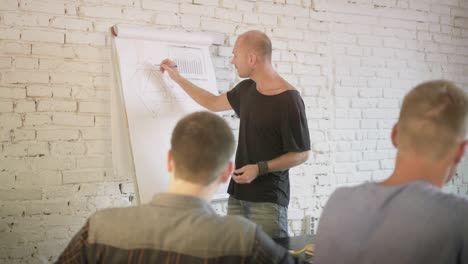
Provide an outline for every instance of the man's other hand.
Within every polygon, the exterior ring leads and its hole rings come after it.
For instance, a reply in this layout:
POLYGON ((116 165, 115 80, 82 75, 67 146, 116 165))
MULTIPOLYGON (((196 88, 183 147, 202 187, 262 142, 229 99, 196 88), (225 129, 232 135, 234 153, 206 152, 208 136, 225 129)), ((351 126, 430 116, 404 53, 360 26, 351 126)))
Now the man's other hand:
POLYGON ((242 184, 246 184, 250 183, 257 177, 259 172, 258 165, 254 164, 250 164, 241 168, 234 170, 232 178, 236 183, 242 184))

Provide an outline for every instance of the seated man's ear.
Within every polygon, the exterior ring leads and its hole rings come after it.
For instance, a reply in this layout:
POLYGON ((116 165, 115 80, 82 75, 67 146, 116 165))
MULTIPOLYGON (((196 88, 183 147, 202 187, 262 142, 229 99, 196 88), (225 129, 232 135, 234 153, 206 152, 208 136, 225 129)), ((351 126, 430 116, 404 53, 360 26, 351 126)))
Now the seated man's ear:
POLYGON ((391 134, 391 140, 394 147, 397 148, 397 131, 398 133, 397 129, 397 125, 399 124, 395 124, 392 129, 391 134))
POLYGON ((234 165, 232 161, 229 161, 229 162, 225 169, 224 170, 220 179, 221 183, 224 183, 228 181, 233 171, 234 167, 234 165))
POLYGON ((170 171, 170 174, 173 170, 173 163, 172 154, 171 150, 169 150, 167 156, 167 169, 169 173, 170 171))
POLYGON ((457 150, 455 158, 455 162, 458 163, 462 160, 465 154, 466 149, 468 145, 468 140, 464 140, 459 146, 458 150, 457 150))

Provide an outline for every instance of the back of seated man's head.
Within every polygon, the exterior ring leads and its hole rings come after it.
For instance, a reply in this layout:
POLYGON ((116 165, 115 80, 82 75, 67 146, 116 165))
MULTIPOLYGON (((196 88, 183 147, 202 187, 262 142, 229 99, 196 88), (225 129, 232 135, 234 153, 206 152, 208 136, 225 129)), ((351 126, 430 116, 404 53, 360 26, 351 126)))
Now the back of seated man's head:
POLYGON ((202 185, 207 185, 216 180, 229 163, 235 150, 235 142, 233 134, 227 123, 220 117, 214 114, 207 112, 196 112, 186 116, 178 122, 172 133, 171 144, 171 149, 172 157, 175 169, 175 176, 186 181, 202 185))
POLYGON ((398 150, 404 152, 408 151, 435 161, 442 159, 457 144, 461 143, 465 138, 467 130, 468 104, 468 99, 465 93, 453 83, 445 80, 424 82, 416 87, 406 95, 403 102, 397 127, 397 134, 398 150))

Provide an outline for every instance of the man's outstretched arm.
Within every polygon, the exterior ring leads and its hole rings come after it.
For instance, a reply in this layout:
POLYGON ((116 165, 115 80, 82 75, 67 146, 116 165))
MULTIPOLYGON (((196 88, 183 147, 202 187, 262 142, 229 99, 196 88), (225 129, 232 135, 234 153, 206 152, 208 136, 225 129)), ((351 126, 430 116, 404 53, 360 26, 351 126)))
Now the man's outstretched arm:
POLYGON ((215 95, 206 90, 199 87, 180 75, 174 62, 168 59, 166 59, 161 62, 160 67, 161 72, 167 71, 171 79, 177 83, 192 99, 202 106, 211 111, 217 112, 222 111, 230 110, 232 108, 227 98, 226 94, 219 95, 215 95))

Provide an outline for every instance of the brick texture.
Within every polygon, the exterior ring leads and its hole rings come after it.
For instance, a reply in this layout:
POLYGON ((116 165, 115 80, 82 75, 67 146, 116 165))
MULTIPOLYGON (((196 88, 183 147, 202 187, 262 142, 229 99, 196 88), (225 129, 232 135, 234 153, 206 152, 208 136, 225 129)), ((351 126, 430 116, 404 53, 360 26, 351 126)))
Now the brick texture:
MULTIPOLYGON (((152 25, 161 28, 216 33, 222 41, 211 49, 220 92, 225 92, 239 81, 230 64, 232 47, 237 36, 248 29, 262 30, 271 36, 274 48, 273 61, 275 68, 302 93, 306 106, 312 145, 311 158, 303 165, 291 169, 291 200, 289 208, 289 228, 291 234, 313 232, 326 201, 336 187, 386 178, 392 171, 395 152, 390 142, 390 131, 396 119, 403 95, 414 85, 424 80, 441 78, 450 79, 468 90, 468 17, 466 1, 446 0, 383 1, 371 0, 347 1, 329 0, 297 1, 129 0, 78 1, 68 0, 3 0, 0 6, 0 159, 0 263, 34 263, 53 262, 75 232, 97 208, 131 205, 134 200, 133 178, 127 175, 113 175, 112 167, 110 119, 110 90, 113 86, 109 26, 118 23, 152 25)), ((458 176, 445 189, 450 192, 468 196, 468 161, 459 167, 458 176)), ((239 124, 231 111, 224 115, 236 135, 239 124)), ((212 203, 219 214, 226 214, 226 202, 219 201, 212 203)))

